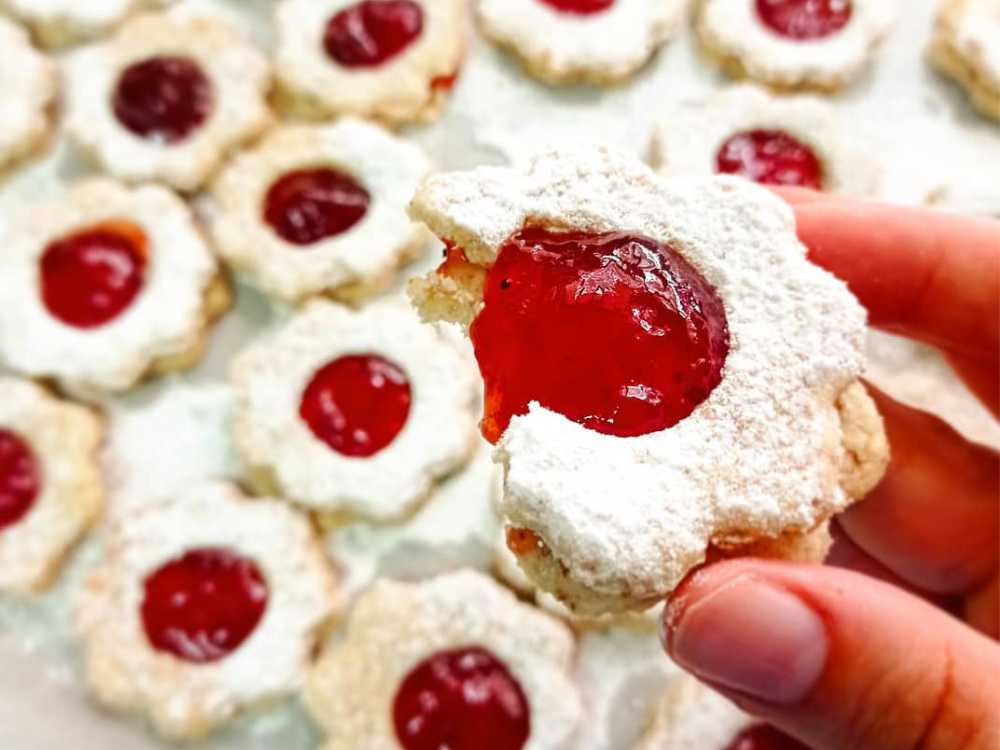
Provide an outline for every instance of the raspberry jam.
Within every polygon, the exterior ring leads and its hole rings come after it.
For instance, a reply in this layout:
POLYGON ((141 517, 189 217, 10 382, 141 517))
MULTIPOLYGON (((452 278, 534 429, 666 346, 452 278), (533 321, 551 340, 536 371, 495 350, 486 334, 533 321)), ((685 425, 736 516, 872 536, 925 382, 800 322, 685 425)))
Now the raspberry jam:
POLYGON ((417 665, 402 682, 394 698, 393 717, 397 739, 405 750, 521 750, 530 735, 530 707, 520 685, 500 660, 483 648, 474 646, 437 653, 417 665))
POLYGON ((791 737, 766 724, 759 724, 741 732, 724 750, 809 750, 809 748, 791 737))
POLYGON ((586 15, 598 13, 606 10, 614 4, 615 0, 540 0, 545 4, 550 6, 561 12, 582 15, 586 15))
POLYGON ((45 248, 40 261, 40 287, 42 299, 48 311, 65 324, 84 329, 94 328, 110 322, 128 307, 143 288, 146 263, 146 235, 140 228, 128 222, 115 221, 82 230, 54 241, 45 248))
POLYGON ((487 276, 482 310, 469 329, 486 389, 483 435, 495 443, 514 415, 525 414, 532 400, 593 430, 616 436, 635 436, 663 430, 686 418, 719 384, 730 343, 725 310, 713 288, 674 250, 653 240, 625 233, 593 234, 555 232, 527 227, 505 242, 487 276))
POLYGON ((23 439, 13 432, 0 428, 0 529, 13 525, 22 519, 32 507, 41 489, 41 477, 38 463, 31 449, 23 439))
POLYGON ((205 122, 214 105, 214 92, 212 84, 195 61, 182 57, 155 57, 131 65, 121 74, 111 102, 115 116, 124 127, 137 136, 160 143, 175 144, 184 140, 205 122))
POLYGON ((806 41, 824 38, 840 31, 851 19, 853 8, 852 0, 755 0, 758 15, 765 25, 780 35, 796 41, 806 41))
POLYGON ((393 362, 374 354, 342 356, 324 366, 315 374, 302 395, 299 414, 316 437, 340 454, 355 457, 368 457, 382 450, 394 440, 406 423, 411 405, 411 388, 405 372, 393 362))
POLYGON ((328 23, 324 37, 324 47, 331 58, 344 67, 371 67, 380 65, 399 54, 419 36, 423 29, 423 12, 420 6, 412 0, 363 0, 334 14, 328 23))
POLYGON ((815 154, 809 147, 785 133, 777 130, 755 130, 735 134, 724 143, 717 154, 717 172, 725 174, 734 174, 762 184, 794 186, 823 189, 823 167, 815 154))
POLYGON ((264 614, 268 600, 268 586, 255 562, 229 550, 218 548, 201 548, 192 550, 162 566, 146 578, 144 585, 144 598, 141 605, 141 618, 149 642, 156 650, 168 652, 187 662, 201 663, 217 661, 235 651, 255 629, 264 614))
POLYGON ((290 172, 279 179, 269 189, 264 202, 264 219, 283 240, 296 245, 309 245, 347 231, 362 219, 367 212, 370 200, 369 193, 350 177, 333 169, 321 168, 290 172))

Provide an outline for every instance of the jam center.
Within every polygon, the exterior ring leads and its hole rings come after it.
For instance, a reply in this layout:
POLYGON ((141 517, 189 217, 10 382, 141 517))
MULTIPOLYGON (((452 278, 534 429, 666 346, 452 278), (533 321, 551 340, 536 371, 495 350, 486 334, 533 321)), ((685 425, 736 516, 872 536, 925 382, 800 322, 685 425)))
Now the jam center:
POLYGON ((762 184, 797 186, 819 189, 823 188, 823 167, 811 148, 784 132, 773 130, 754 130, 735 134, 723 144, 717 155, 717 172, 725 174, 734 174, 762 184))
POLYGON ((760 724, 742 731, 724 750, 809 750, 807 747, 793 738, 766 724, 760 724))
POLYGON ((393 362, 374 354, 342 356, 321 368, 313 377, 302 395, 299 414, 316 437, 338 453, 354 457, 368 457, 387 447, 405 426, 411 408, 411 388, 405 372, 393 362))
POLYGON ((146 262, 146 236, 140 228, 128 222, 121 221, 102 224, 55 240, 46 247, 40 260, 40 283, 43 302, 52 315, 67 325, 86 329, 104 325, 120 315, 133 301, 143 287, 146 262))
POLYGON ((666 429, 689 415, 719 383, 730 343, 724 307, 712 287, 677 252, 651 239, 622 233, 603 234, 561 233, 528 227, 506 241, 486 279, 483 309, 471 326, 470 333, 486 388, 483 436, 495 443, 514 415, 525 414, 532 400, 597 432, 619 436, 636 436, 666 429))
POLYGON ((468 647, 435 654, 417 665, 402 682, 394 698, 393 715, 397 739, 405 750, 485 750, 520 750, 526 744, 530 731, 530 707, 520 686, 502 662, 489 652, 479 647, 468 647))
POLYGON ((545 4, 550 6, 561 12, 582 15, 588 15, 602 12, 608 9, 614 4, 615 0, 540 0, 545 4))
POLYGON ((23 518, 32 507, 39 494, 41 487, 41 477, 38 463, 32 450, 22 438, 10 431, 0 428, 0 529, 13 525, 23 518))
POLYGON ((370 200, 369 193, 350 177, 333 169, 321 168, 290 172, 275 182, 268 191, 264 204, 264 219, 283 240, 296 245, 309 245, 345 232, 361 220, 367 212, 370 200))
POLYGON ((132 133, 145 139, 168 144, 180 143, 204 123, 212 109, 214 101, 214 92, 212 84, 195 61, 184 57, 155 57, 131 65, 122 73, 113 96, 113 111, 119 122, 132 133))
POLYGON ((420 6, 412 0, 362 0, 334 14, 328 23, 324 37, 324 46, 329 56, 340 65, 347 67, 373 67, 384 63, 400 53, 417 39, 423 29, 423 12, 420 6))
POLYGON ((146 578, 144 585, 145 594, 141 607, 141 616, 149 643, 157 650, 168 652, 187 662, 201 663, 217 661, 236 650, 257 626, 267 606, 269 589, 255 562, 226 549, 216 548, 201 548, 192 550, 162 566, 146 578))
POLYGON ((851 19, 853 8, 852 0, 756 0, 757 13, 766 26, 780 35, 796 41, 806 41, 824 38, 840 31, 851 19))

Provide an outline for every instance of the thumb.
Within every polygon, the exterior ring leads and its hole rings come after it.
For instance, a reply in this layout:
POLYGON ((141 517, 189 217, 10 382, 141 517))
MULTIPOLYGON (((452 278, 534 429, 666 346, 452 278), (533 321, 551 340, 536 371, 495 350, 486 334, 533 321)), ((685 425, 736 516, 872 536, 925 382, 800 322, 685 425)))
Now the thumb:
POLYGON ((692 575, 673 596, 664 614, 664 642, 674 660, 748 711, 819 750, 955 750, 996 750, 1000 736, 1000 714, 997 710, 996 678, 1000 673, 1000 646, 919 598, 860 574, 833 568, 744 559, 713 564, 692 575))

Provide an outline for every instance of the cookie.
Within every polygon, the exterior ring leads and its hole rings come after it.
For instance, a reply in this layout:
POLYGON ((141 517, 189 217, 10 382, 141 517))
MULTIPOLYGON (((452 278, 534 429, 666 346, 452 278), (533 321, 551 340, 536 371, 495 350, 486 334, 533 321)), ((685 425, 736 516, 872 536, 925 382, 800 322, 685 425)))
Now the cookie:
POLYGON ((866 313, 844 284, 806 259, 790 207, 769 191, 737 177, 663 180, 630 155, 601 149, 544 153, 514 167, 435 175, 420 188, 410 209, 452 248, 440 270, 410 288, 415 302, 429 319, 445 314, 468 325, 486 390, 483 428, 506 472, 501 511, 508 529, 508 542, 530 579, 583 615, 646 608, 667 596, 687 572, 720 549, 730 554, 762 545, 771 553, 814 546, 810 533, 878 483, 889 453, 880 416, 858 379, 862 372, 866 313))
POLYGON ((0 17, 0 78, 6 82, 6 90, 0 102, 0 119, 5 125, 0 131, 0 168, 4 168, 35 151, 44 144, 51 130, 51 113, 57 94, 57 77, 55 65, 46 57, 32 47, 28 35, 20 28, 0 17))
POLYGON ((314 126, 288 125, 275 130, 253 149, 239 154, 213 183, 212 232, 221 256, 267 294, 293 303, 318 294, 327 294, 344 301, 358 302, 385 288, 401 265, 426 249, 429 237, 423 226, 407 217, 406 204, 431 167, 420 148, 395 136, 375 125, 345 118, 332 125, 314 126))
POLYGON ((57 399, 32 382, 11 377, 0 377, 0 592, 27 593, 42 589, 50 583, 65 555, 96 518, 103 504, 104 488, 100 465, 100 449, 103 438, 103 424, 96 415, 84 407, 57 399))
POLYGON ((101 177, 79 182, 58 198, 29 206, 12 217, 0 263, 0 295, 6 302, 0 310, 0 361, 30 376, 52 378, 63 388, 85 397, 128 389, 146 376, 192 367, 201 357, 209 324, 228 307, 229 293, 216 262, 184 202, 169 190, 156 186, 130 188, 101 177))
POLYGON ((941 0, 929 52, 930 61, 939 71, 956 81, 967 93, 974 106, 987 117, 1000 121, 1000 3, 996 0, 941 0))
POLYGON ((174 0, 87 0, 83 2, 76 0, 3 0, 10 12, 30 27, 38 40, 47 47, 61 47, 96 37, 106 32, 125 19, 130 12, 143 8, 153 8, 166 5, 174 0))

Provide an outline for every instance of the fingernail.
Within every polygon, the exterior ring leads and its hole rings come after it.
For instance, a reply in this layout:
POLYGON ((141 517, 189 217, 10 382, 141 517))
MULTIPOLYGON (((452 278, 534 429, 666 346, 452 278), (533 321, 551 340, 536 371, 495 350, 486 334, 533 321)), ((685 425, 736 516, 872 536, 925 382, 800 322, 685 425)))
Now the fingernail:
POLYGON ((796 595, 758 579, 737 578, 704 597, 685 605, 676 620, 667 614, 671 656, 682 666, 704 680, 719 686, 736 690, 765 703, 788 705, 801 701, 811 690, 823 673, 829 646, 826 630, 820 617, 796 595))

